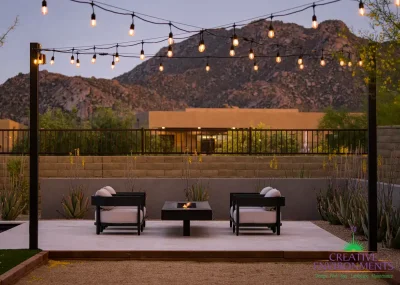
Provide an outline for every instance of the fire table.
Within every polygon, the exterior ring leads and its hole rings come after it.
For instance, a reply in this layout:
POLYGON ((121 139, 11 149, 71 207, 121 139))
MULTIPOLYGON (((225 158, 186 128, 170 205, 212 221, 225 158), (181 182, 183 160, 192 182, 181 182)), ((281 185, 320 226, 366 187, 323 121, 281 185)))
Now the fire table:
POLYGON ((166 201, 161 211, 161 220, 183 220, 183 236, 190 236, 190 220, 212 220, 212 209, 207 201, 182 202, 178 201, 166 201))

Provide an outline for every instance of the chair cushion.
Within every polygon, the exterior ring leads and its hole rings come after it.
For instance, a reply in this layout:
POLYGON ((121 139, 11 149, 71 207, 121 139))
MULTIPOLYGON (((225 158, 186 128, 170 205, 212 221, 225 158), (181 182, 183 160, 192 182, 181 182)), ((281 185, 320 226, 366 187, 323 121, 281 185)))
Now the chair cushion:
MULTIPOLYGON (((250 208, 240 207, 239 216, 239 222, 242 223, 276 223, 276 211, 268 211, 264 209, 262 208, 264 207, 254 207, 250 208)), ((233 218, 236 223, 236 209, 233 213, 233 218)), ((282 218, 282 212, 281 214, 281 220, 282 218)))
POLYGON ((281 194, 279 190, 275 189, 272 189, 266 193, 264 197, 281 197, 281 194))
POLYGON ((106 189, 111 195, 115 195, 116 193, 116 191, 110 186, 106 186, 101 189, 106 189))
MULTIPOLYGON (((112 196, 108 190, 107 192, 107 190, 103 188, 101 189, 97 191, 96 190, 95 196, 109 197, 113 197, 112 196)), ((101 208, 106 210, 110 210, 114 208, 114 206, 102 206, 101 208)))
MULTIPOLYGON (((263 207, 258 207, 244 206, 245 207, 240 207, 240 209, 244 209, 249 208, 249 209, 256 208, 261 208, 263 207)), ((234 213, 233 209, 233 205, 230 209, 230 216, 233 217, 233 211, 234 213)))
MULTIPOLYGON (((102 223, 137 223, 137 209, 131 208, 119 207, 115 207, 115 208, 111 210, 105 211, 102 210, 100 213, 100 219, 102 223)), ((143 221, 143 211, 140 210, 140 221, 143 221)))
POLYGON ((268 194, 266 193, 273 189, 274 188, 269 186, 264 188, 260 191, 261 196, 262 195, 268 194))
MULTIPOLYGON (((119 206, 116 208, 126 208, 137 209, 137 206, 119 206)), ((146 207, 143 207, 144 218, 146 218, 147 214, 147 212, 146 207)))

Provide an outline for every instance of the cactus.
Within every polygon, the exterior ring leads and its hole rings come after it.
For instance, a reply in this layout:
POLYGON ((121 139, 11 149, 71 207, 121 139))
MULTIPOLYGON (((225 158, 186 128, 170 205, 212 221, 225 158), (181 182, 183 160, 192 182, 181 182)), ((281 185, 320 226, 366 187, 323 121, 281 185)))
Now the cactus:
POLYGON ((26 206, 26 205, 23 201, 23 199, 22 194, 20 194, 15 191, 9 191, 5 190, 1 192, 0 193, 0 199, 1 219, 4 220, 15 220, 23 211, 26 206))
POLYGON ((89 202, 88 197, 85 198, 82 187, 79 186, 73 189, 67 197, 63 197, 61 202, 64 212, 64 217, 67 219, 82 219, 88 210, 89 208, 89 202))

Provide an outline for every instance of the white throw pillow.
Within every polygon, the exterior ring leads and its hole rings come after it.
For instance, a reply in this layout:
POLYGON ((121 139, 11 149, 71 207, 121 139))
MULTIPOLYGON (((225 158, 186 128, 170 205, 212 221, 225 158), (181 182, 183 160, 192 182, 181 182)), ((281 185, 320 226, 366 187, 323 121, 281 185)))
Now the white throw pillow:
POLYGON ((262 189, 260 193, 261 195, 265 195, 266 194, 271 190, 274 188, 271 187, 266 187, 262 189))
POLYGON ((106 186, 101 189, 105 189, 112 195, 116 194, 116 191, 110 186, 106 186))
MULTIPOLYGON (((95 196, 109 197, 113 197, 112 196, 109 191, 103 188, 99 190, 95 193, 95 196)), ((114 208, 113 206, 102 206, 101 208, 106 210, 110 210, 114 208)))
POLYGON ((281 197, 281 194, 279 190, 275 189, 272 189, 266 193, 265 197, 281 197))

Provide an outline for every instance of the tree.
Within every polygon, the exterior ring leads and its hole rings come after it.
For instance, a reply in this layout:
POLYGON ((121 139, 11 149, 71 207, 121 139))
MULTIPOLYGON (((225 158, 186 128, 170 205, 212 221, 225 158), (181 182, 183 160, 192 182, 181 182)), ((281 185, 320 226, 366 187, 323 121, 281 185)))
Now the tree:
POLYGON ((8 28, 4 34, 0 35, 0 49, 3 46, 9 33, 13 30, 15 29, 18 24, 18 19, 19 21, 18 15, 15 19, 13 24, 8 28))
POLYGON ((326 109, 324 117, 320 121, 318 127, 320 129, 363 129, 367 127, 367 119, 365 114, 360 115, 356 114, 352 114, 348 112, 344 109, 339 110, 335 110, 330 107, 326 109))

